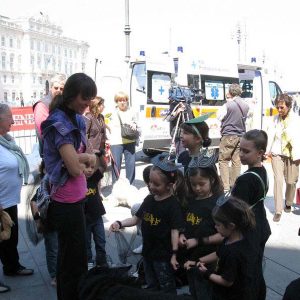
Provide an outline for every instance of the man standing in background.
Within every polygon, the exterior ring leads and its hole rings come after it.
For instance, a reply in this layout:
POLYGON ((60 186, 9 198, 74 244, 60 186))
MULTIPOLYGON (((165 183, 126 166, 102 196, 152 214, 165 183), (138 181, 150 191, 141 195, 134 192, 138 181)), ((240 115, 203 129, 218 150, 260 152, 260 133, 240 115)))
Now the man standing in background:
POLYGON ((241 170, 241 164, 239 155, 240 149, 240 138, 246 131, 246 118, 248 114, 249 108, 248 104, 240 97, 242 92, 242 90, 239 84, 230 84, 228 95, 227 94, 228 101, 222 106, 217 115, 217 117, 221 122, 221 141, 219 147, 219 169, 225 192, 229 191, 233 185, 241 170), (228 165, 231 161, 231 167, 228 165))
MULTIPOLYGON (((51 102, 55 97, 57 95, 62 94, 64 87, 65 82, 66 80, 66 76, 62 74, 58 74, 51 78, 50 83, 50 89, 48 94, 44 98, 37 102, 33 105, 34 119, 36 128, 37 136, 39 141, 40 147, 41 145, 41 123, 48 117, 49 113, 49 106, 51 102)), ((40 155, 42 156, 42 154, 40 151, 40 155)))

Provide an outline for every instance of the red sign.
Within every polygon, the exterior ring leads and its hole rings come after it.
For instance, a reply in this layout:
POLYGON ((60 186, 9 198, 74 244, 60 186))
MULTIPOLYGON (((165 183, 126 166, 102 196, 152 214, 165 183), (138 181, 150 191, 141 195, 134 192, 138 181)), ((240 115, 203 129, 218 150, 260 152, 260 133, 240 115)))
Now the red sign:
POLYGON ((35 129, 35 125, 34 118, 33 110, 31 106, 26 106, 28 107, 12 107, 11 110, 13 115, 14 123, 11 128, 11 131, 28 130, 30 130, 35 129))

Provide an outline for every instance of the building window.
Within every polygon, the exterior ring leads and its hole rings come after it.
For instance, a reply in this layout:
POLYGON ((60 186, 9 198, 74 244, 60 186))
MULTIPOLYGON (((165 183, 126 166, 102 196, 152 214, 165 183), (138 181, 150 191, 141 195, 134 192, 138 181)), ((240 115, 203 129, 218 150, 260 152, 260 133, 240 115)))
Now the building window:
POLYGON ((61 61, 59 59, 58 64, 58 71, 61 72, 61 61))
POLYGON ((65 62, 65 72, 64 70, 65 74, 68 74, 67 62, 66 64, 65 62))
POLYGON ((82 63, 82 72, 85 72, 85 63, 82 63))
POLYGON ((8 93, 6 92, 4 92, 4 100, 7 101, 8 99, 8 93))
POLYGON ((14 64, 14 56, 12 53, 10 56, 10 69, 13 70, 14 64))
POLYGON ((12 49, 13 47, 13 38, 10 38, 9 41, 9 45, 12 49))
POLYGON ((36 99, 36 94, 37 96, 36 90, 33 94, 33 98, 36 99))
POLYGON ((31 55, 30 62, 31 65, 34 66, 34 55, 31 55))
POLYGON ((64 49, 64 54, 66 58, 67 56, 67 49, 64 49))
POLYGON ((40 69, 41 67, 41 58, 38 54, 37 60, 37 64, 40 69))
POLYGON ((39 77, 39 83, 42 84, 42 77, 39 77))
POLYGON ((35 84, 36 80, 36 78, 37 77, 33 76, 33 84, 35 84))
POLYGON ((2 68, 3 70, 6 69, 6 55, 4 54, 2 54, 2 68))
POLYGON ((5 38, 3 35, 1 38, 1 46, 5 47, 5 38))
POLYGON ((22 92, 18 93, 20 94, 20 99, 23 99, 23 93, 22 92))
POLYGON ((70 74, 73 74, 73 65, 74 64, 70 63, 70 74))
POLYGON ((42 99, 43 98, 43 94, 44 94, 42 90, 40 93, 40 98, 42 99))
POLYGON ((3 75, 3 83, 6 83, 7 79, 7 76, 5 75, 3 75))
POLYGON ((72 50, 70 48, 69 55, 71 59, 72 57, 72 50))
POLYGON ((33 50, 34 50, 34 40, 31 40, 30 43, 30 49, 33 50))
POLYGON ((12 74, 11 79, 12 84, 14 84, 15 80, 14 75, 13 76, 12 74))
POLYGON ((20 49, 21 47, 21 43, 20 39, 17 39, 17 48, 20 49))
POLYGON ((12 100, 15 100, 16 93, 14 92, 12 92, 12 100))

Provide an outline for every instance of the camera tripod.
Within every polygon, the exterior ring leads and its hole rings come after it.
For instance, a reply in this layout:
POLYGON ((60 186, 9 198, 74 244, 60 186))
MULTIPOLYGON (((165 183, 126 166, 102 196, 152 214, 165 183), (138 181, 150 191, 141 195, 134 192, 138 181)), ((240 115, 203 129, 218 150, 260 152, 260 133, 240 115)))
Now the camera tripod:
POLYGON ((178 152, 177 154, 180 142, 180 140, 178 145, 176 145, 176 140, 178 133, 180 129, 180 124, 181 124, 189 120, 189 115, 187 111, 187 107, 181 102, 179 102, 175 107, 170 114, 170 118, 172 118, 173 115, 175 119, 177 117, 176 123, 172 138, 169 152, 169 156, 171 156, 173 153, 177 157, 179 153, 178 152), (181 110, 182 107, 184 107, 184 110, 181 110), (178 113, 177 111, 178 109, 178 113))

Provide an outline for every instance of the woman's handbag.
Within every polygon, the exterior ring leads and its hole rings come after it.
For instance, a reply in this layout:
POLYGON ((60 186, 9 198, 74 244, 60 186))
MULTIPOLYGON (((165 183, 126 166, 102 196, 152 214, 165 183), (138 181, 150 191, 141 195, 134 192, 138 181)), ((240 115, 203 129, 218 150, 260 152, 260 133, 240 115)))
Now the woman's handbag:
POLYGON ((123 123, 122 122, 119 114, 118 112, 118 116, 121 126, 121 134, 122 138, 125 138, 130 140, 134 140, 138 139, 139 135, 139 131, 137 129, 133 129, 129 124, 123 123))
POLYGON ((51 201, 50 195, 50 191, 49 180, 47 175, 45 175, 41 182, 40 186, 39 187, 36 192, 36 202, 37 206, 41 219, 45 221, 47 218, 48 208, 51 201))

